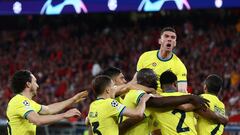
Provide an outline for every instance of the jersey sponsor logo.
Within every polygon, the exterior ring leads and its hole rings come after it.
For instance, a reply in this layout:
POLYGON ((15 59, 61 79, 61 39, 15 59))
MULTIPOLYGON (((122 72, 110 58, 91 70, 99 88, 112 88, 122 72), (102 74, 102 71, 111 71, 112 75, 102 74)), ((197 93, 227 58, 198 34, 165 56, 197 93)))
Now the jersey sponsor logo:
POLYGON ((26 100, 24 100, 23 103, 25 106, 30 106, 30 103, 26 100))
POLYGON ((185 73, 183 74, 181 75, 183 76, 187 76, 187 74, 185 73))
POLYGON ((111 104, 113 107, 117 107, 118 106, 118 102, 114 100, 111 102, 111 104))
POLYGON ((153 62, 152 65, 152 66, 156 67, 154 66, 157 66, 157 63, 155 62, 153 62))

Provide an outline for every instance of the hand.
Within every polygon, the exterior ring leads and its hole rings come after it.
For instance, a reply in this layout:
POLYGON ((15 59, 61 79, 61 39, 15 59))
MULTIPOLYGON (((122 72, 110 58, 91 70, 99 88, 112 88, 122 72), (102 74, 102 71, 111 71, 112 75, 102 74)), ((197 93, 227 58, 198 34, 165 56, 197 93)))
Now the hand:
POLYGON ((78 103, 84 100, 85 100, 88 95, 88 93, 86 89, 85 91, 81 92, 80 92, 74 96, 73 97, 74 103, 78 103))
POLYGON ((75 108, 73 109, 71 109, 64 113, 64 118, 76 117, 80 117, 81 115, 80 111, 75 108))
POLYGON ((208 100, 196 95, 192 95, 192 101, 191 102, 194 106, 195 104, 196 109, 203 108, 201 109, 206 110, 207 108, 208 106, 209 108, 209 103, 208 105, 209 100, 208 100))

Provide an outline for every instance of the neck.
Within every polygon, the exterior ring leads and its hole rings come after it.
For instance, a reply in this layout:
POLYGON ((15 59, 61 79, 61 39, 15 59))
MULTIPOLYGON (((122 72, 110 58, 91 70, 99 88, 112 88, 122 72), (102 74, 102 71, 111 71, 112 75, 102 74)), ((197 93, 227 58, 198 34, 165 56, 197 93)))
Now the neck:
POLYGON ((171 51, 167 51, 159 49, 161 50, 158 52, 160 52, 159 56, 164 59, 167 59, 171 57, 172 53, 171 51))
POLYGON ((30 99, 34 98, 33 97, 33 95, 29 92, 25 90, 21 93, 20 94, 30 99))
POLYGON ((97 97, 98 98, 106 99, 111 97, 110 96, 106 94, 102 94, 97 97))
POLYGON ((166 86, 162 89, 164 89, 164 92, 177 92, 177 91, 176 87, 172 86, 166 86))

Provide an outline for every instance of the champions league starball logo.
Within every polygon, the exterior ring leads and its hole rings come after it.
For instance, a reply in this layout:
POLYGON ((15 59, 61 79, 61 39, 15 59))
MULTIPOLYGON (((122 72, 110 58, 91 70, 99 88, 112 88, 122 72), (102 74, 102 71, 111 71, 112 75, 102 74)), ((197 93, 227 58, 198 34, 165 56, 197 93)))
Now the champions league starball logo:
POLYGON ((63 12, 64 7, 68 6, 72 6, 76 13, 78 13, 78 14, 82 12, 86 13, 88 12, 87 8, 83 2, 82 0, 63 0, 63 2, 59 3, 56 5, 52 5, 52 2, 55 0, 47 0, 43 6, 40 12, 40 14, 55 15, 61 14, 62 10, 63 12))
POLYGON ((183 10, 184 5, 189 11, 191 8, 189 4, 188 0, 142 0, 142 1, 139 6, 138 9, 138 11, 160 11, 165 3, 168 2, 174 2, 176 5, 178 9, 179 10, 183 10))

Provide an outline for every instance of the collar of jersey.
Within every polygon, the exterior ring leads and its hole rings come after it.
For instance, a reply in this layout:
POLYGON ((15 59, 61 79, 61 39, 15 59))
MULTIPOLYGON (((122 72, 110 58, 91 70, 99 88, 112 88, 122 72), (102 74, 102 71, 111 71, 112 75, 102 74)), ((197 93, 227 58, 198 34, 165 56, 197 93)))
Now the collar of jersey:
POLYGON ((164 93, 167 93, 178 92, 175 90, 168 89, 170 90, 165 90, 164 93))
POLYGON ((96 100, 100 100, 105 98, 97 97, 96 100))
POLYGON ((173 56, 173 52, 170 58, 168 59, 163 59, 160 57, 158 56, 160 55, 158 55, 160 51, 158 49, 157 54, 157 58, 161 61, 165 62, 171 60, 173 56))

